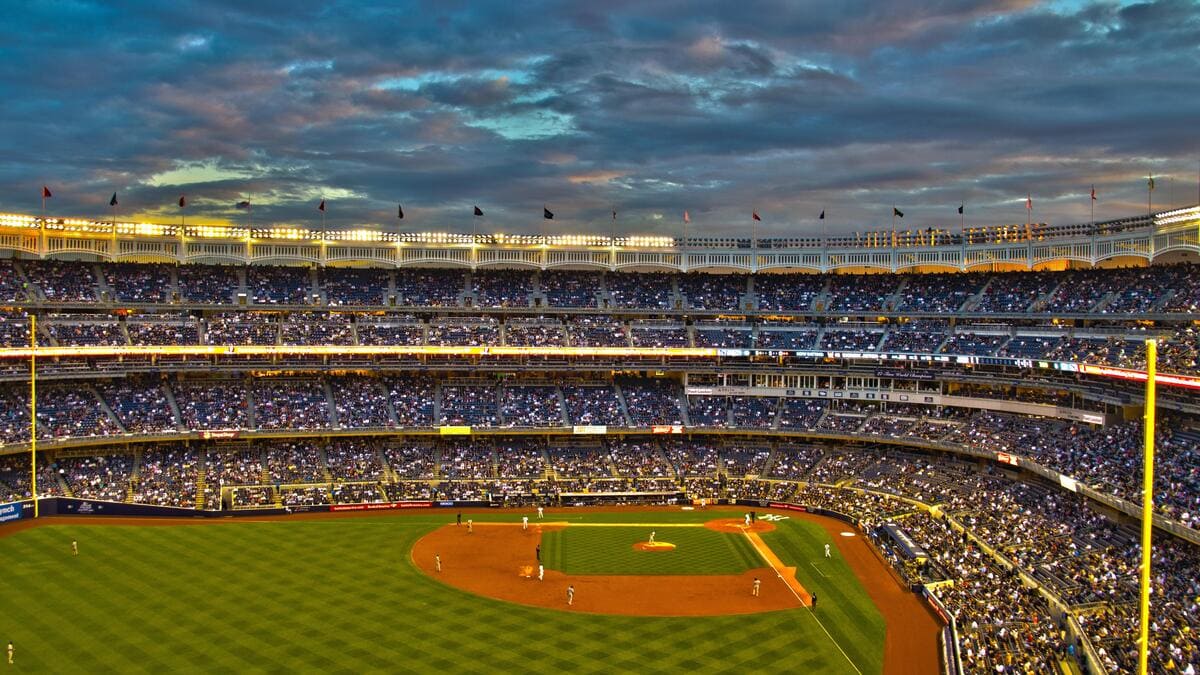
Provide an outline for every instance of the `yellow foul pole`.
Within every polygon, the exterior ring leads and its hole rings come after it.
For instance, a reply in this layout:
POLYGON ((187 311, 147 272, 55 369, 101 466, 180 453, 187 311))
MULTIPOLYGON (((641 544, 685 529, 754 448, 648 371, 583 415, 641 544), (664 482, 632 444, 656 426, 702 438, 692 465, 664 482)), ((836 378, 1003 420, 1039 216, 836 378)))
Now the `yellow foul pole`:
POLYGON ((1139 675, 1147 675, 1148 667, 1151 550, 1153 521, 1153 473, 1154 463, 1156 371, 1157 352, 1155 339, 1147 339, 1146 344, 1147 368, 1147 381, 1145 399, 1143 478, 1142 543, 1140 593, 1139 675))
POLYGON ((37 346, 36 329, 36 316, 30 314, 30 344, 31 348, 30 363, 30 410, 31 422, 30 426, 31 432, 30 440, 31 456, 31 483, 34 513, 34 519, 39 518, 39 505, 37 487, 36 444, 37 431, 36 422, 37 408, 36 385, 36 350, 37 346))

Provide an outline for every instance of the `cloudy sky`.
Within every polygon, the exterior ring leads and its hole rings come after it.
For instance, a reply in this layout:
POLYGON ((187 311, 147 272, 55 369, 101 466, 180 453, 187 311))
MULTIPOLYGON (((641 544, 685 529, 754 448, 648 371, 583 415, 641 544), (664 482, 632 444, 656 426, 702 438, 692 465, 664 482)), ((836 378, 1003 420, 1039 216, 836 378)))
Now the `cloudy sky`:
POLYGON ((234 202, 251 199, 255 223, 320 224, 316 204, 325 197, 329 227, 373 225, 421 231, 470 229, 473 203, 487 212, 479 227, 513 234, 544 231, 678 233, 684 209, 691 213, 693 233, 748 233, 752 208, 761 214, 760 235, 821 232, 816 214, 826 209, 829 233, 889 226, 893 203, 905 213, 904 227, 958 226, 957 206, 965 200, 968 223, 1025 222, 1025 194, 1032 194, 1035 221, 1087 222, 1090 185, 1096 184, 1096 219, 1128 216, 1147 209, 1146 175, 1155 174, 1154 206, 1196 204, 1200 167, 1200 4, 1187 0, 1132 2, 1076 0, 847 0, 817 3, 792 0, 590 0, 574 2, 441 0, 427 3, 281 0, 103 2, 44 0, 0 17, 0 210, 37 213, 41 185, 51 186, 50 214, 107 217, 110 193, 120 193, 119 217, 177 221, 179 194, 187 194, 189 221, 241 221, 234 202), (549 225, 540 219, 543 203, 558 215, 549 225))

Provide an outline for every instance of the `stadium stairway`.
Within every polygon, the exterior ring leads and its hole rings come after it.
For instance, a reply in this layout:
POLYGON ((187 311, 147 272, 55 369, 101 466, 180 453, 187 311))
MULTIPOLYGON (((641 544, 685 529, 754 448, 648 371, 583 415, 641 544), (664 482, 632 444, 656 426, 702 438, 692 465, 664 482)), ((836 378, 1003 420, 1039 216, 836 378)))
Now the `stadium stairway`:
POLYGON ((181 413, 176 400, 169 385, 163 384, 160 388, 167 401, 172 414, 174 422, 178 431, 187 431, 182 421, 181 413))
POLYGON ((205 508, 206 496, 207 453, 202 452, 198 453, 196 486, 195 507, 197 511, 201 511, 205 508))
POLYGON ((122 433, 128 433, 127 429, 123 425, 118 417, 112 410, 107 403, 95 388, 90 384, 83 387, 98 401, 100 410, 103 414, 107 415, 114 424, 119 428, 122 433))
POLYGON ((243 383, 245 390, 246 401, 247 407, 246 411, 247 423, 247 428, 252 429, 257 429, 256 418, 255 402, 252 384, 247 383, 243 383))
MULTIPOLYGON (((332 388, 328 378, 321 378, 322 389, 325 396, 328 412, 329 420, 332 428, 337 428, 339 425, 339 418, 332 388)), ((321 460, 324 461, 324 455, 321 460)))
POLYGON ((142 459, 142 450, 140 448, 134 450, 133 460, 133 464, 130 475, 126 498, 124 499, 124 503, 134 503, 135 499, 137 485, 140 483, 140 474, 142 459))
MULTIPOLYGON (((321 466, 322 475, 326 483, 333 483, 333 477, 328 465, 328 460, 324 443, 317 446, 317 451, 321 466)), ((326 388, 328 389, 328 384, 326 384, 326 388)))
POLYGON ((619 384, 613 382, 612 386, 616 395, 621 413, 627 428, 633 427, 632 421, 630 417, 623 392, 619 384))

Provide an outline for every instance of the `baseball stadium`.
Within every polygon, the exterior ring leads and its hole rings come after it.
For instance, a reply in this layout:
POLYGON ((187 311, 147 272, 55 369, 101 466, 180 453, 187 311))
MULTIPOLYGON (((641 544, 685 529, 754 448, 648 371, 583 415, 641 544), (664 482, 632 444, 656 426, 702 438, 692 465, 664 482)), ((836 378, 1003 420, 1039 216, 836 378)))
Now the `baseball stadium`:
POLYGON ((72 219, 20 213, 0 215, 0 636, 20 649, 11 672, 326 671, 498 672, 1120 673, 1136 671, 1143 643, 1150 673, 1174 673, 1197 661, 1200 557, 1199 205, 1086 224, 1029 223, 804 237, 451 234, 72 219))

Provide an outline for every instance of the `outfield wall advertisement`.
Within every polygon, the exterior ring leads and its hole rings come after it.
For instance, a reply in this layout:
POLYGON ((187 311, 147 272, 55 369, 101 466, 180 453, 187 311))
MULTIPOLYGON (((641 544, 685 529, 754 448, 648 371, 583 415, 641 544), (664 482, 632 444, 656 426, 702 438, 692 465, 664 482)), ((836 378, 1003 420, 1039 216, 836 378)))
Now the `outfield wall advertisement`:
POLYGON ((20 520, 23 516, 24 505, 19 501, 14 503, 0 504, 0 523, 15 521, 20 520))

